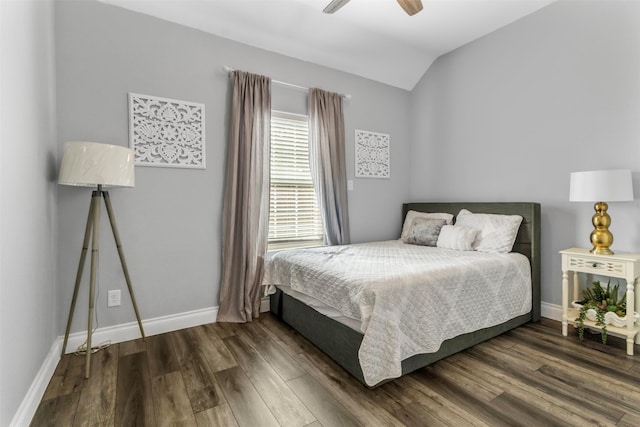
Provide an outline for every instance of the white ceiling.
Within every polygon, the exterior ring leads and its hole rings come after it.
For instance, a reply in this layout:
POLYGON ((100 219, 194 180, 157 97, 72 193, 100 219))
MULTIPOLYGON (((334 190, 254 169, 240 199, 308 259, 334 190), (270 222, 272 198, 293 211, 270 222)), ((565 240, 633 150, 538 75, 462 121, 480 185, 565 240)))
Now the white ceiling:
POLYGON ((354 74, 410 91, 437 57, 506 25, 557 0, 423 0, 424 10, 411 17, 407 16, 395 0, 352 0, 333 15, 323 14, 322 10, 331 0, 101 0, 101 1, 157 17, 250 45, 354 74))

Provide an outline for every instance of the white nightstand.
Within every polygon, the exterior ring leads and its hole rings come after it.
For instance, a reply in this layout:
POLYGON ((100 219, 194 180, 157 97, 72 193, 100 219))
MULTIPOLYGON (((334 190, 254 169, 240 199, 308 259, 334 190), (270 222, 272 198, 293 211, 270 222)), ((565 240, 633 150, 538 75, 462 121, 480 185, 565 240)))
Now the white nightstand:
MULTIPOLYGON (((578 311, 569 307, 569 271, 573 271, 573 301, 579 300, 578 273, 590 273, 596 275, 618 278, 626 280, 627 304, 627 327, 615 327, 607 324, 607 334, 626 338, 627 348, 627 354, 634 355, 634 338, 640 345, 640 326, 634 324, 634 311, 640 304, 640 291, 637 296, 634 290, 635 281, 640 274, 640 254, 632 253, 617 253, 613 255, 597 255, 590 253, 588 249, 575 248, 559 251, 562 256, 562 303, 563 307, 562 324, 562 334, 567 337, 569 323, 575 324, 575 320, 578 316, 578 311)), ((585 320, 585 325, 595 329, 599 329, 594 322, 585 320)))

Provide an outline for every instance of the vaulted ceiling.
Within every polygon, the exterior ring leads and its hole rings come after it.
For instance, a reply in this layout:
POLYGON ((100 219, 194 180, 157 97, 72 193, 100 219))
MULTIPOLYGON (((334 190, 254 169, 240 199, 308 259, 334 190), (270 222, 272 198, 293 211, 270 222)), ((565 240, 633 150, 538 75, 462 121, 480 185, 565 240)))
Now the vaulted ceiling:
POLYGON ((191 27, 246 44, 347 72, 410 91, 437 57, 496 30, 558 0, 422 0, 425 9, 413 16, 408 16, 395 0, 352 0, 334 14, 326 14, 321 11, 331 0, 101 0, 101 1, 191 27))

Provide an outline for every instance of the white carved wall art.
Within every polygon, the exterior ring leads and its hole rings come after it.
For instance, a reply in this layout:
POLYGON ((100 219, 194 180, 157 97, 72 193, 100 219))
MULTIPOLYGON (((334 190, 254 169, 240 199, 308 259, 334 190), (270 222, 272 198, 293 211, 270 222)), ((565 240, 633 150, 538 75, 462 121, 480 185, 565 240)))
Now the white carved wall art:
POLYGON ((390 178, 390 136, 391 135, 355 129, 355 177, 380 178, 390 178))
POLYGON ((204 104, 194 103, 133 93, 129 93, 129 143, 135 154, 135 164, 142 166, 177 167, 205 169, 205 128, 204 124, 205 110, 204 104))

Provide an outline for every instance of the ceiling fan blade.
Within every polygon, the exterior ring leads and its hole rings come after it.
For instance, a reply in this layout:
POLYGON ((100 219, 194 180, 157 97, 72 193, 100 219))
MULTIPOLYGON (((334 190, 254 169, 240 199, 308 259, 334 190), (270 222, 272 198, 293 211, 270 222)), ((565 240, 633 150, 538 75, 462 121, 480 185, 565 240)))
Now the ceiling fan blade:
POLYGON ((411 16, 419 12, 423 9, 423 6, 421 0, 397 0, 398 4, 402 7, 407 14, 411 16))
POLYGON ((349 2, 351 0, 332 0, 323 10, 324 13, 331 14, 335 12, 349 2))

